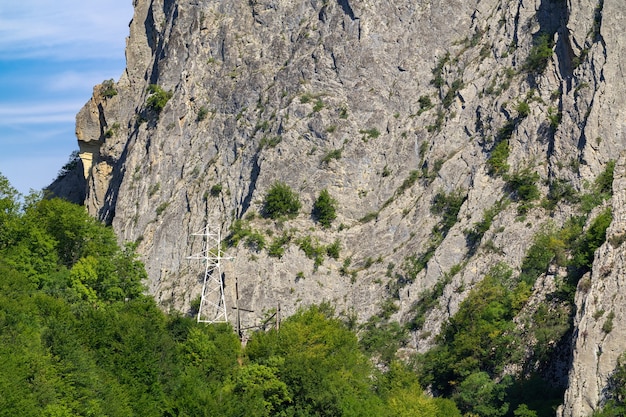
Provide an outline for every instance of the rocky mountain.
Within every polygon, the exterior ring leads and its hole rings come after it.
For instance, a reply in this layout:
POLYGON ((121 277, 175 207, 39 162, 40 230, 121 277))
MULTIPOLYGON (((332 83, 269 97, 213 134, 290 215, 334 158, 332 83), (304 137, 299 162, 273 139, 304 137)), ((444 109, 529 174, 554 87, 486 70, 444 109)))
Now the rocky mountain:
POLYGON ((566 389, 560 416, 586 416, 606 402, 610 378, 625 348, 626 309, 621 288, 626 248, 624 112, 624 14, 620 2, 599 0, 434 0, 377 2, 366 0, 134 0, 135 11, 126 48, 127 68, 118 81, 103 82, 76 118, 83 180, 76 172, 50 186, 55 194, 81 199, 91 214, 114 226, 121 240, 137 242, 149 275, 149 289, 163 308, 188 311, 202 290, 203 265, 186 257, 201 250, 202 240, 191 236, 207 224, 224 236, 225 256, 234 258, 222 264, 227 308, 239 303, 242 327, 254 326, 276 308, 286 316, 305 305, 329 300, 339 312, 361 323, 377 316, 412 324, 406 352, 427 352, 441 328, 493 266, 505 264, 518 276, 526 277, 531 293, 515 320, 530 353, 539 349, 537 315, 542 307, 566 327, 544 341, 551 350, 550 366, 538 366, 530 354, 504 372, 517 373, 540 368, 566 389), (279 184, 293 191, 301 203, 297 215, 273 218, 266 196, 279 184), (313 206, 326 189, 336 216, 326 228, 313 206), (570 243, 581 236, 592 259, 588 266, 570 243), (534 269, 532 253, 553 255, 534 269), (581 225, 576 236, 564 237, 573 223, 581 225), (610 215, 608 230, 598 219, 610 215), (559 296, 569 284, 571 296, 559 296))

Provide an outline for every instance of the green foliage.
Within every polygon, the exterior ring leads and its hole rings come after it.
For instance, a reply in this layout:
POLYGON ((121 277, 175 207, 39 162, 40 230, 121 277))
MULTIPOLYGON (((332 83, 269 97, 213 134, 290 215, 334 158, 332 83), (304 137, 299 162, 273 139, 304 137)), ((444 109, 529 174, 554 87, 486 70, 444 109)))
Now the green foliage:
POLYGON ((315 200, 313 207, 312 214, 315 220, 319 222, 322 227, 326 228, 330 227, 332 222, 336 219, 336 215, 337 201, 331 197, 327 189, 323 189, 320 193, 319 197, 315 200))
POLYGON ((558 254, 562 254, 565 247, 565 242, 553 231, 547 231, 539 234, 535 237, 533 243, 527 252, 522 262, 521 268, 520 281, 525 282, 531 286, 541 274, 545 273, 550 263, 558 254))
MULTIPOLYGON (((77 167, 81 161, 80 162, 79 151, 74 149, 70 155, 67 162, 63 166, 59 171, 57 175, 57 180, 62 179, 77 167)), ((5 178, 0 174, 0 181, 2 181, 1 178, 5 178)), ((6 179, 3 180, 6 181, 6 179)))
POLYGON ((216 197, 220 195, 223 189, 223 187, 221 183, 217 183, 212 186, 209 192, 212 197, 216 197))
POLYGON ((554 416, 556 408, 563 403, 563 399, 564 389, 550 381, 545 380, 535 374, 527 378, 521 378, 513 382, 507 389, 507 399, 510 403, 510 409, 513 410, 513 416, 518 417, 533 417, 542 416, 549 417, 554 416))
POLYGON ((418 115, 420 115, 424 112, 434 107, 434 105, 431 100, 429 96, 423 96, 419 97, 418 101, 420 105, 420 108, 418 112, 418 115))
POLYGON ((340 147, 339 149, 335 149, 328 152, 327 152, 321 160, 322 165, 323 164, 327 164, 331 161, 333 160, 337 160, 341 159, 342 155, 342 150, 340 147))
POLYGON ((388 322, 377 316, 372 316, 361 328, 359 344, 361 348, 366 354, 377 357, 379 361, 388 364, 395 360, 398 349, 405 345, 407 341, 408 335, 407 331, 397 321, 388 322))
POLYGON ((488 174, 494 176, 498 176, 508 173, 509 166, 507 162, 510 151, 509 150, 509 144, 507 140, 502 140, 495 145, 491 152, 489 157, 487 161, 488 174))
POLYGON ((364 141, 366 136, 368 138, 371 139, 375 139, 379 137, 380 136, 380 132, 375 128, 371 128, 369 129, 361 130, 358 132, 364 135, 364 141))
POLYGON ((452 274, 447 274, 440 278, 437 282, 431 289, 425 290, 419 294, 417 301, 412 306, 410 311, 413 313, 413 318, 405 325, 409 330, 414 331, 421 330, 424 326, 427 313, 435 307, 437 306, 446 286, 450 283, 452 274))
POLYGON ((207 107, 203 105, 198 110, 196 121, 199 122, 205 120, 208 115, 209 111, 207 107))
POLYGON ((404 193, 407 189, 411 188, 419 178, 420 174, 418 170, 413 170, 409 172, 409 176, 407 177, 396 191, 396 195, 400 195, 404 193))
POLYGON ((365 215, 361 218, 359 220, 360 223, 364 224, 377 219, 379 214, 379 212, 375 211, 377 212, 370 212, 365 215))
POLYGON ((586 271, 590 269, 593 263, 594 255, 596 250, 606 239, 606 231, 612 220, 612 212, 610 208, 607 208, 594 219, 585 233, 578 241, 573 253, 573 265, 586 271))
POLYGON ((263 212, 264 217, 273 219, 277 219, 284 216, 291 218, 296 217, 301 207, 301 204, 297 194, 291 190, 289 186, 283 182, 277 181, 272 185, 267 194, 264 201, 263 212))
POLYGON ((115 87, 115 83, 113 79, 109 79, 102 82, 101 89, 101 93, 102 97, 107 98, 111 98, 118 94, 118 92, 116 88, 115 87))
POLYGON ((515 108, 518 113, 518 117, 521 118, 525 118, 529 115, 530 111, 530 109, 529 105, 527 101, 522 101, 517 104, 516 108, 515 108))
POLYGON ((553 210, 559 202, 564 201, 571 204, 579 202, 580 198, 575 189, 570 183, 562 179, 557 179, 549 182, 549 190, 545 200, 541 202, 543 207, 548 210, 553 210))
POLYGON ((106 138, 110 138, 117 134, 121 126, 120 125, 118 122, 116 122, 112 124, 110 128, 105 131, 104 136, 106 138))
POLYGON ((603 171, 596 179, 589 193, 585 194, 580 197, 581 210, 585 213, 590 213, 592 209, 611 197, 613 193, 612 187, 615 164, 615 160, 609 160, 606 165, 605 169, 603 171))
POLYGON ((448 108, 453 103, 454 97, 455 97, 459 90, 463 88, 463 84, 461 80, 455 80, 452 84, 450 88, 447 92, 443 99, 442 103, 444 107, 444 108, 448 108))
POLYGON ((327 256, 336 260, 338 260, 340 255, 341 245, 338 239, 331 244, 326 247, 326 252, 327 256))
POLYGON ((168 202, 163 202, 155 209, 157 216, 159 216, 166 210, 170 203, 168 202))
POLYGON ((259 142, 258 150, 261 150, 265 148, 273 148, 277 146, 278 144, 282 142, 282 137, 280 136, 276 136, 272 137, 264 136, 259 142))
POLYGON ((436 87, 439 88, 443 86, 445 82, 443 76, 443 70, 446 64, 450 59, 450 54, 446 52, 446 55, 439 59, 435 67, 432 71, 434 77, 430 83, 436 87))
POLYGON ((612 195, 612 189, 615 165, 615 160, 609 160, 606 165, 605 170, 596 178, 595 183, 595 187, 598 193, 606 195, 612 195))
POLYGON ((292 239, 292 235, 287 232, 283 232, 282 235, 274 239, 268 248, 268 255, 272 257, 276 257, 280 258, 284 253, 284 247, 290 243, 292 239))
POLYGON ((442 220, 439 227, 440 231, 444 237, 447 233, 454 225, 456 223, 458 214, 462 205, 468 196, 461 190, 456 190, 446 195, 443 191, 438 192, 434 198, 431 207, 431 213, 435 214, 442 215, 442 220))
POLYGON ((562 117, 562 113, 557 111, 557 110, 552 107, 548 107, 548 115, 547 117, 550 124, 550 127, 552 131, 556 131, 561 121, 562 117))
POLYGON ((148 197, 152 197, 154 195, 159 191, 160 187, 161 186, 159 182, 156 183, 151 185, 148 190, 148 197))
POLYGON ((264 249, 266 245, 265 238, 260 232, 251 228, 247 222, 238 218, 231 224, 230 233, 226 239, 226 244, 230 247, 236 247, 240 241, 244 240, 249 248, 256 251, 260 251, 264 249))
POLYGON ((516 339, 511 332, 515 326, 511 321, 519 309, 521 303, 515 301, 517 297, 512 278, 512 270, 503 264, 498 264, 490 270, 483 280, 470 293, 462 303, 459 310, 442 329, 437 346, 423 356, 420 362, 420 380, 430 385, 439 392, 445 395, 451 395, 454 388, 472 374, 483 372, 491 376, 499 374, 506 363, 512 359, 516 339))
MULTIPOLYGON (((397 363, 392 363, 388 372, 380 372, 359 348, 357 338, 326 304, 300 311, 281 323, 280 330, 254 333, 244 350, 230 325, 204 325, 188 317, 164 314, 152 299, 142 294, 141 280, 146 276, 142 265, 136 259, 133 246, 118 247, 112 231, 89 217, 83 208, 60 200, 30 200, 20 210, 16 192, 0 177, 0 342, 2 369, 0 373, 0 411, 7 416, 211 416, 380 416, 419 415, 424 417, 461 416, 450 402, 426 397, 413 374, 397 363)), ((403 331, 395 324, 386 334, 403 331)), ((241 223, 234 226, 235 232, 246 229, 241 223)))
POLYGON ((571 307, 565 302, 558 303, 555 298, 552 303, 545 303, 539 306, 533 315, 532 319, 533 325, 533 333, 537 342, 534 348, 534 358, 544 363, 550 360, 551 355, 553 354, 558 342, 562 340, 567 335, 572 326, 571 317, 572 312, 571 307))
POLYGON ((263 120, 265 121, 259 122, 257 123, 254 129, 254 133, 252 134, 256 134, 259 131, 264 132, 268 131, 270 128, 270 124, 268 120, 263 120))
POLYGON ((318 112, 322 110, 325 106, 324 102, 321 99, 317 99, 313 107, 313 112, 318 112))
POLYGON ((546 33, 541 33, 534 39, 533 45, 523 66, 524 70, 536 74, 541 74, 547 66, 553 54, 553 41, 551 36, 546 33))
POLYGON ((371 369, 366 359, 358 350, 356 337, 338 320, 332 317, 332 313, 322 306, 299 312, 282 323, 280 331, 272 330, 266 333, 257 333, 251 338, 246 347, 246 355, 252 363, 276 367, 281 378, 290 388, 290 402, 283 404, 284 408, 274 415, 312 415, 323 416, 342 415, 351 409, 355 415, 378 414, 382 412, 382 402, 371 394, 369 378, 371 369))
POLYGON ((314 267, 316 268, 323 263, 323 257, 326 252, 326 248, 310 236, 306 236, 301 238, 297 239, 296 244, 297 242, 299 248, 303 251, 308 258, 314 260, 314 267))
POLYGON ((426 126, 426 128, 429 133, 438 132, 440 131, 444 123, 445 119, 445 115, 446 115, 444 111, 440 109, 440 110, 437 111, 435 122, 431 125, 426 126))
POLYGON ((507 203, 507 199, 501 199, 493 206, 483 211, 483 218, 478 222, 473 225, 472 229, 466 230, 465 231, 467 243, 471 250, 474 251, 484 235, 490 228, 494 219, 504 208, 507 203))
POLYGON ((169 100, 174 94, 170 91, 165 91, 159 86, 155 84, 151 84, 148 88, 148 91, 150 94, 146 102, 147 106, 158 114, 161 112, 169 100))
POLYGON ((504 401, 508 380, 501 383, 494 382, 486 372, 476 372, 471 374, 460 384, 457 392, 454 398, 461 412, 477 414, 482 417, 500 417, 506 415, 509 409, 509 404, 504 401))
POLYGON ((539 179, 539 175, 535 172, 531 172, 530 168, 526 168, 511 174, 507 174, 505 179, 507 182, 507 187, 513 194, 513 199, 521 203, 518 209, 518 214, 524 214, 531 206, 532 201, 539 199, 540 193, 536 184, 539 179))

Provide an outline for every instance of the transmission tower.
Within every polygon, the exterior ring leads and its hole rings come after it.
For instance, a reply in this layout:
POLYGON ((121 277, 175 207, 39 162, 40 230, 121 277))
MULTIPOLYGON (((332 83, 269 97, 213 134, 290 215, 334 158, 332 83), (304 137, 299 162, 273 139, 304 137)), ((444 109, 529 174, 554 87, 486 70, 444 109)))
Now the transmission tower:
POLYGON ((221 269, 221 260, 234 259, 230 257, 222 257, 221 246, 221 231, 219 226, 216 231, 211 231, 208 224, 200 231, 191 235, 203 237, 202 251, 186 258, 190 260, 200 260, 205 262, 205 270, 200 303, 197 318, 197 323, 219 323, 228 322, 224 291, 224 284, 221 269))

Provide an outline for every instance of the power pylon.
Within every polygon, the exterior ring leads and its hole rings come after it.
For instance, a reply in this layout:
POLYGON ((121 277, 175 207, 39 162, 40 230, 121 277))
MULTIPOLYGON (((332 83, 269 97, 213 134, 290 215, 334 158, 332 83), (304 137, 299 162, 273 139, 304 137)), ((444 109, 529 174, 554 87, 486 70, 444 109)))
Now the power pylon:
POLYGON ((224 292, 224 283, 221 268, 221 260, 234 259, 231 257, 222 257, 221 244, 221 231, 219 226, 216 231, 211 231, 208 224, 200 231, 191 235, 203 237, 202 251, 188 257, 189 260, 202 260, 205 264, 205 270, 201 298, 197 318, 197 323, 219 323, 228 322, 227 311, 224 292))

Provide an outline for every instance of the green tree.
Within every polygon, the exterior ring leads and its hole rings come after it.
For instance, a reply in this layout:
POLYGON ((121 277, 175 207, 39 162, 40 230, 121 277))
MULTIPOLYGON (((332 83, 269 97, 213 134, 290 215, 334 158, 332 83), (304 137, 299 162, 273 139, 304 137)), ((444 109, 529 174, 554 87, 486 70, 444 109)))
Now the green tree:
POLYGON ((523 304, 517 300, 517 289, 513 290, 512 270, 504 264, 498 264, 491 269, 482 281, 470 293, 457 312, 442 329, 438 345, 426 354, 420 362, 421 382, 432 385, 435 389, 444 395, 451 395, 455 387, 472 373, 485 372, 489 375, 499 374, 506 363, 511 360, 515 345, 515 339, 512 333, 514 326, 512 319, 523 304))
POLYGON ((313 206, 312 216, 325 228, 327 228, 331 226, 332 221, 336 219, 336 213, 337 201, 331 197, 327 189, 323 189, 320 193, 313 206))
POLYGON ((552 37, 547 33, 540 33, 535 39, 532 47, 524 64, 524 69, 529 72, 539 74, 543 72, 547 66, 553 54, 553 44, 552 37))
POLYGON ((152 84, 148 87, 148 91, 150 94, 146 102, 148 107, 153 110, 158 114, 161 112, 169 100, 174 94, 170 91, 166 91, 156 84, 152 84))
POLYGON ((477 372, 469 375, 459 386, 454 396, 457 404, 462 412, 469 413, 474 413, 482 417, 500 417, 505 415, 509 409, 509 404, 504 401, 507 383, 495 383, 486 372, 477 372))
POLYGON ((285 183, 278 181, 276 181, 269 190, 264 200, 263 215, 266 217, 273 219, 277 219, 283 216, 292 217, 296 217, 301 207, 298 195, 285 183))

